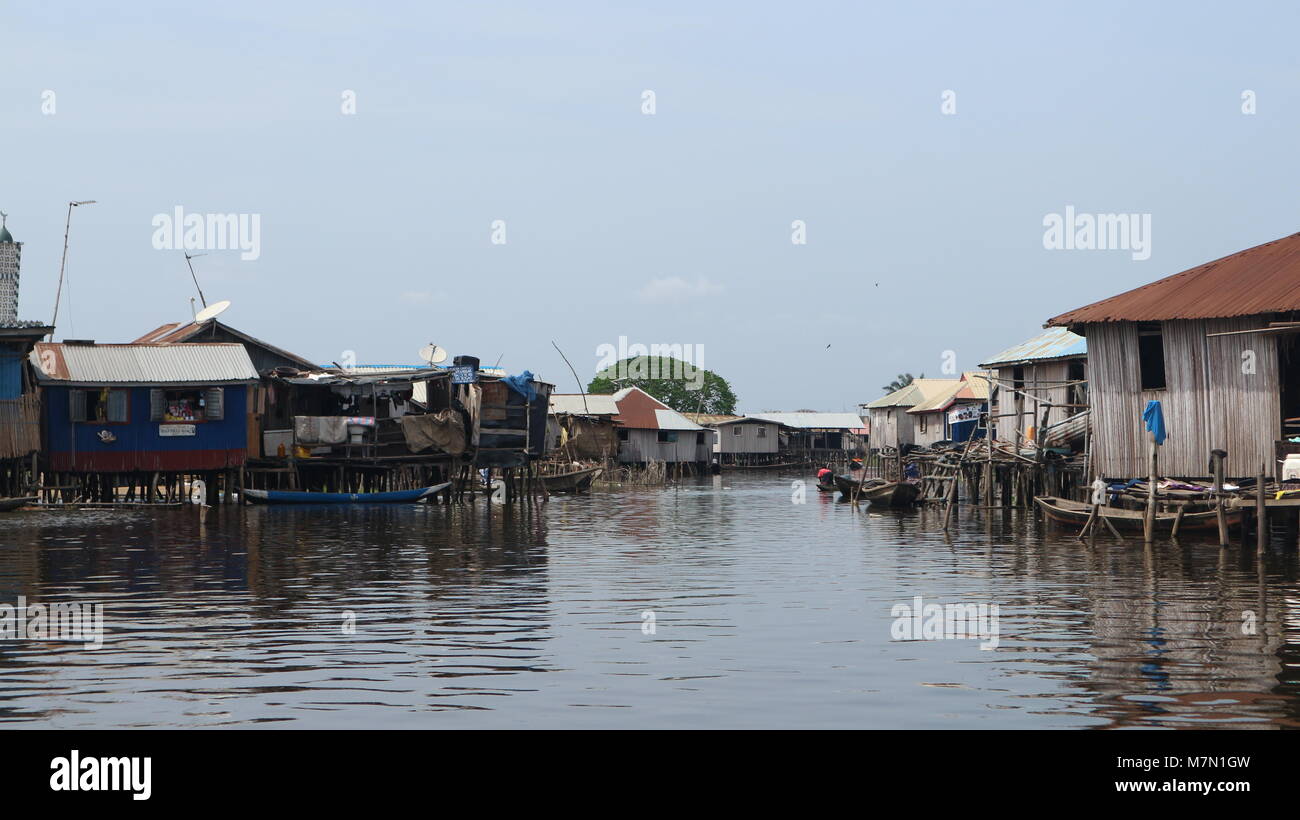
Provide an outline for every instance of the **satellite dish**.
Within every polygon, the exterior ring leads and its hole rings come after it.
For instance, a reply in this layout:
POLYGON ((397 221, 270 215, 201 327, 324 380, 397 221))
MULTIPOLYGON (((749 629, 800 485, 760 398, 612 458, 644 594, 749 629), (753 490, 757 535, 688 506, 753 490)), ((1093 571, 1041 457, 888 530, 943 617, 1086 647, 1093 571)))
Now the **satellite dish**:
POLYGON ((419 355, 421 359, 431 364, 438 364, 444 361, 448 358, 448 352, 434 344, 429 344, 420 349, 419 355))
POLYGON ((195 322, 200 323, 216 317, 229 308, 232 303, 228 300, 223 300, 206 307, 195 315, 195 322))

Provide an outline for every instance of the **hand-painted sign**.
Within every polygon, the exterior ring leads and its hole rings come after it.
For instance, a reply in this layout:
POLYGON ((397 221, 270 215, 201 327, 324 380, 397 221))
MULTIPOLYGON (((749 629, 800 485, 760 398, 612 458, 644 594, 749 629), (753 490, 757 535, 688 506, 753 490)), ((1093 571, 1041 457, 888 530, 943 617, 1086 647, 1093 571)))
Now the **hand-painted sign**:
POLYGON ((196 426, 192 424, 161 424, 159 427, 159 435, 163 437, 186 436, 196 436, 196 426))
POLYGON ((472 366, 465 365, 452 367, 452 375, 451 382, 454 384, 471 384, 478 381, 478 376, 477 369, 472 366))

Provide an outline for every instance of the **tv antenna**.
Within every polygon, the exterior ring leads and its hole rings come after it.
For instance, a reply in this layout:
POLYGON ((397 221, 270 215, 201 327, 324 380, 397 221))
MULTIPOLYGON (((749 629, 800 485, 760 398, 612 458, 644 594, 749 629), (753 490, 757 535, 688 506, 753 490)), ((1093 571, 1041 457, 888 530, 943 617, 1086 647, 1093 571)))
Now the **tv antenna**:
MULTIPOLYGON (((65 240, 62 257, 53 317, 51 321, 51 327, 54 328, 57 324, 57 318, 64 278, 69 241, 70 221, 72 209, 81 205, 96 204, 97 201, 90 200, 86 201, 69 201, 68 210, 65 226, 65 240)), ((52 328, 48 338, 52 339, 54 332, 52 328)))
POLYGON ((197 280, 191 261, 194 258, 205 256, 206 254, 191 255, 185 252, 184 255, 201 302, 206 309, 207 305, 205 298, 197 280))

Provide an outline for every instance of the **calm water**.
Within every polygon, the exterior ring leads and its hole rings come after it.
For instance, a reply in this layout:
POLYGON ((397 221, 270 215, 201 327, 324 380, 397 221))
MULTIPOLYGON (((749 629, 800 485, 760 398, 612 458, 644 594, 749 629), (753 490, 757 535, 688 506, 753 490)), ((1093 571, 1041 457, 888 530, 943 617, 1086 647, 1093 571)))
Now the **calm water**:
POLYGON ((215 509, 203 531, 193 510, 39 512, 0 516, 0 600, 85 601, 105 604, 105 646, 95 651, 68 644, 0 641, 0 722, 11 727, 815 727, 948 728, 1300 726, 1300 603, 1296 553, 1278 545, 1259 568, 1253 551, 1205 543, 1161 544, 1148 553, 1136 542, 1085 545, 1026 516, 963 511, 950 539, 938 531, 936 512, 857 511, 811 490, 804 504, 792 503, 791 476, 724 476, 672 488, 554 499, 545 508, 277 507, 215 509), (999 646, 984 652, 976 640, 891 640, 891 608, 916 596, 928 603, 998 604, 999 646), (1244 611, 1254 612, 1254 634, 1243 634, 1244 611))

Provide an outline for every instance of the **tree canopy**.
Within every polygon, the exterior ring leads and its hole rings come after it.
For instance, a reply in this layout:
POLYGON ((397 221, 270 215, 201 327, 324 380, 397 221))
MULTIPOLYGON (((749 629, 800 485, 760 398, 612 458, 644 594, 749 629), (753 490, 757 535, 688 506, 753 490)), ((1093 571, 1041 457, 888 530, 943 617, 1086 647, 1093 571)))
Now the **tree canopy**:
POLYGON ((734 414, 737 400, 727 380, 710 371, 670 357, 640 356, 621 360, 599 372, 587 387, 587 393, 612 393, 627 387, 638 387, 677 412, 698 412, 714 414, 734 414))

